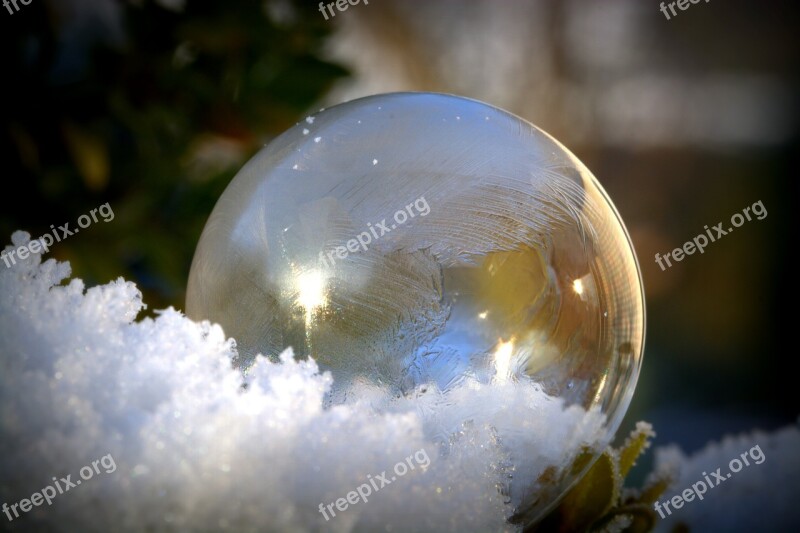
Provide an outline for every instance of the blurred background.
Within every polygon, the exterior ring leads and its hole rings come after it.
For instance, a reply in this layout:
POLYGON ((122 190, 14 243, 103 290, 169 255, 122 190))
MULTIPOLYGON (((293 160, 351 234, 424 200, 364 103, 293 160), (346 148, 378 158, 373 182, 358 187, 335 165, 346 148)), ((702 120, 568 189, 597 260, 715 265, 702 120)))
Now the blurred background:
POLYGON ((213 204, 240 167, 272 138, 316 109, 368 94, 405 90, 449 92, 478 99, 521 115, 563 142, 590 168, 612 197, 630 232, 639 257, 646 290, 649 323, 643 372, 623 431, 642 418, 655 424, 658 445, 675 442, 690 452, 725 433, 774 428, 795 421, 800 411, 790 337, 796 318, 797 287, 788 281, 797 227, 790 215, 799 192, 791 177, 798 167, 798 18, 791 2, 701 2, 667 21, 656 0, 494 0, 362 1, 326 21, 314 2, 187 0, 35 0, 12 13, 0 7, 0 62, 4 76, 0 123, 0 156, 5 179, 0 225, 6 243, 17 228, 38 236, 108 202, 116 215, 113 221, 96 223, 52 248, 51 257, 71 261, 74 275, 96 285, 122 276, 138 283, 151 312, 171 305, 184 310, 185 287, 194 248, 213 204), (664 254, 760 200, 768 213, 663 272, 654 261, 655 252, 664 254))

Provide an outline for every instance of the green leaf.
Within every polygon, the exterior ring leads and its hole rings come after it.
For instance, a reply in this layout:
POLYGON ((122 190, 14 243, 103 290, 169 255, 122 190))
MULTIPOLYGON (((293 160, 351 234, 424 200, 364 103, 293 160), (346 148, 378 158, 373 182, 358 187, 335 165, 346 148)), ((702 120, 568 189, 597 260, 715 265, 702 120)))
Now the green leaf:
POLYGON ((587 531, 595 533, 644 533, 654 530, 656 517, 651 505, 670 485, 673 477, 666 471, 652 474, 645 488, 640 491, 627 489, 624 501, 622 494, 625 476, 629 473, 639 457, 650 445, 650 441, 655 435, 650 424, 639 422, 619 450, 609 447, 602 453, 578 482, 564 497, 557 507, 539 522, 532 524, 524 520, 547 496, 554 493, 565 480, 582 473, 595 457, 593 450, 585 447, 564 474, 559 477, 556 467, 548 467, 538 481, 542 488, 538 493, 539 497, 520 506, 509 522, 523 525, 525 533, 540 532, 564 532, 587 531))
POLYGON ((651 425, 645 422, 639 422, 634 430, 622 446, 619 453, 620 458, 619 463, 620 472, 623 478, 627 475, 630 470, 635 464, 636 460, 649 445, 649 439, 656 436, 651 425))

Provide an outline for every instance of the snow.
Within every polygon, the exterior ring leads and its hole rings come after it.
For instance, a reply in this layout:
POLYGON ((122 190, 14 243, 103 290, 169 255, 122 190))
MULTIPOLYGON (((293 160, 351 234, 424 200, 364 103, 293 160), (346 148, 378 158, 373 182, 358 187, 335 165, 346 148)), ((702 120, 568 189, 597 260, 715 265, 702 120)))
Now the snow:
POLYGON ((707 484, 706 474, 713 485, 704 493, 702 501, 696 498, 683 504, 680 509, 671 509, 672 513, 658 520, 656 531, 669 532, 679 523, 687 525, 691 531, 715 531, 738 532, 765 531, 797 531, 800 526, 800 509, 796 502, 796 495, 800 493, 800 427, 790 426, 771 433, 756 430, 750 434, 726 437, 719 442, 713 442, 695 454, 687 456, 675 446, 663 447, 656 450, 656 468, 673 472, 676 480, 659 501, 664 502, 701 481, 707 484), (718 470, 724 481, 720 481, 714 474, 718 470), (749 466, 742 460, 742 454, 746 456, 749 466), (739 463, 730 465, 736 459, 739 463))
MULTIPOLYGON (((111 453, 117 471, 97 476, 12 521, 18 530, 87 531, 376 531, 513 531, 505 521, 523 496, 523 480, 533 480, 549 465, 565 463, 576 449, 603 433, 603 416, 548 396, 533 382, 478 383, 469 381, 444 395, 434 384, 400 399, 387 397, 381 390, 356 384, 346 404, 324 407, 333 378, 319 372, 314 360, 296 361, 288 349, 274 363, 261 356, 245 377, 230 364, 236 347, 218 325, 193 322, 173 308, 158 312, 156 318, 135 319, 144 307, 138 287, 122 278, 88 290, 80 279, 70 279, 70 264, 34 255, 0 272, 0 498, 10 506, 53 482, 52 477, 76 476, 82 466, 111 453), (431 461, 427 469, 416 469, 326 522, 318 505, 331 503, 419 450, 425 450, 431 461), (459 426, 451 421, 464 419, 470 412, 471 422, 459 426)), ((29 234, 18 232, 11 237, 16 247, 29 242, 29 234)))

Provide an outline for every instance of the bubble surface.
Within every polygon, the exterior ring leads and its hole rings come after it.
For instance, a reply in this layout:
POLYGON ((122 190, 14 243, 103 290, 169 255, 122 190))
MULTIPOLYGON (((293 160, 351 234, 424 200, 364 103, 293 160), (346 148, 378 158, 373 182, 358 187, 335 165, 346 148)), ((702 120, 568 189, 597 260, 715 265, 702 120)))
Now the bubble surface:
MULTIPOLYGON (((528 384, 571 407, 604 414, 603 443, 613 435, 629 403, 640 369, 644 337, 644 304, 639 270, 627 233, 609 198, 587 168, 556 140, 524 120, 483 103, 447 95, 404 93, 367 97, 327 109, 284 133, 256 155, 227 187, 205 227, 192 264, 187 295, 187 315, 219 323, 237 342, 239 365, 246 368, 259 353, 274 358, 290 345, 299 358, 311 356, 335 378, 330 402, 340 403, 361 387, 377 387, 396 399, 424 393, 431 386, 442 396, 473 383, 485 385, 528 384)), ((582 430, 576 426, 558 429, 567 436, 582 430)), ((560 492, 575 479, 564 479, 560 492)))

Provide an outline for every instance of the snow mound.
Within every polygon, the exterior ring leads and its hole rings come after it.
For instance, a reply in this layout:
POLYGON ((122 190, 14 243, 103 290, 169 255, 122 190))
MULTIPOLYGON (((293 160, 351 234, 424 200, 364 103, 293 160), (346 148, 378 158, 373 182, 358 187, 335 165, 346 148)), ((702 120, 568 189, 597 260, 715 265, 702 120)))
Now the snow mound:
MULTIPOLYGON (((563 464, 574 450, 602 433, 603 417, 547 396, 534 383, 468 384, 445 396, 434 386, 403 399, 385 398, 378 390, 354 390, 348 403, 328 408, 324 404, 333 379, 311 360, 295 361, 289 349, 274 363, 261 356, 246 376, 231 366, 236 344, 215 324, 193 322, 172 308, 159 312, 156 319, 135 320, 144 305, 136 285, 121 279, 87 290, 80 279, 70 280, 70 265, 35 255, 0 272, 0 497, 6 504, 0 519, 9 530, 90 531, 511 531, 506 519, 523 496, 518 479, 535 480, 548 465, 563 464), (67 475, 75 485, 44 502, 31 495, 64 489, 67 475), (469 424, 450 424, 468 415, 469 424)), ((29 235, 19 231, 11 237, 16 246, 29 243, 29 235)))

